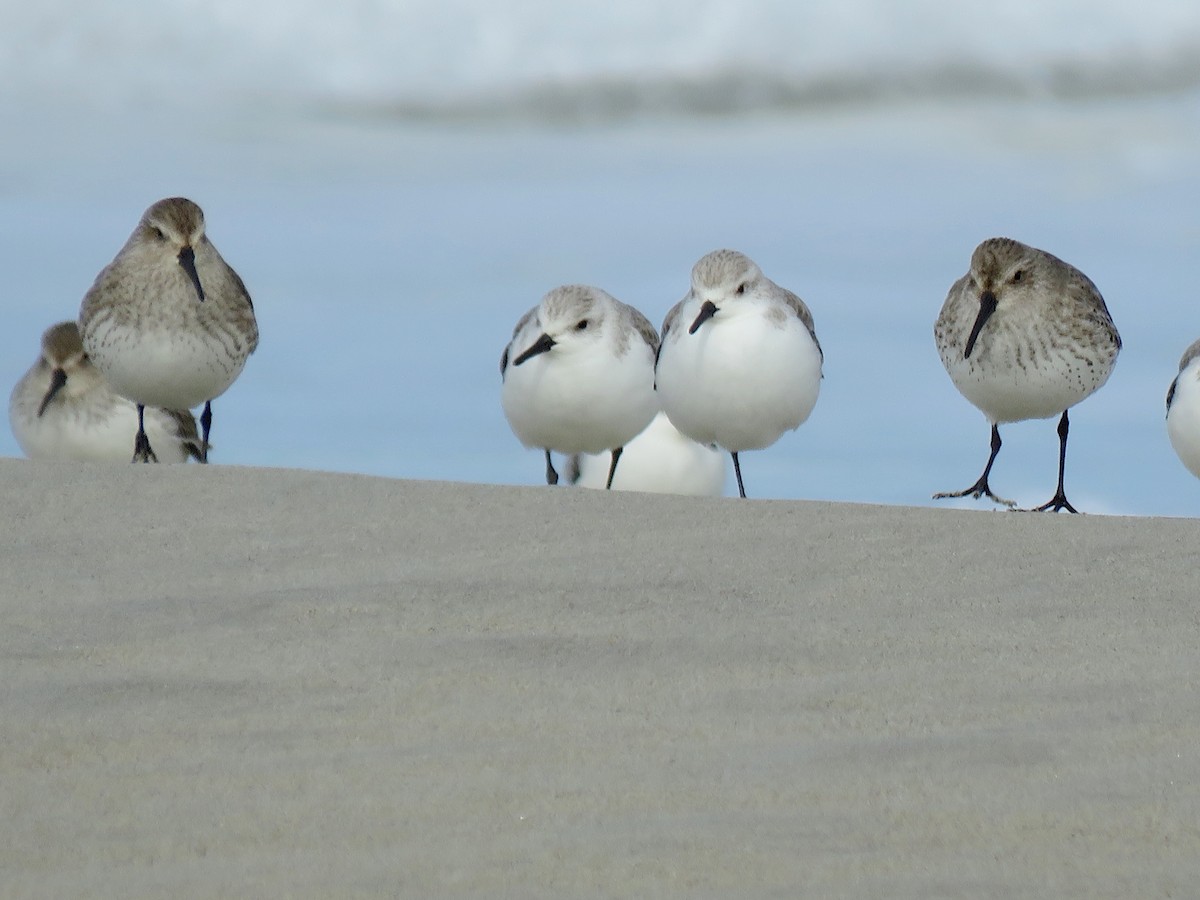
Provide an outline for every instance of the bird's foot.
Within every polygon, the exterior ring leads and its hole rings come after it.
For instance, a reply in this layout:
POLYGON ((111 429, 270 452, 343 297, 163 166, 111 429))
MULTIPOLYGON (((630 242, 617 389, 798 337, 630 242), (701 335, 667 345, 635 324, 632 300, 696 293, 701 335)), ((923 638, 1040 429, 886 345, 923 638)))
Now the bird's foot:
POLYGON ((986 480, 982 479, 970 487, 961 491, 935 493, 932 498, 939 499, 970 497, 977 500, 985 496, 996 503, 1011 509, 1016 507, 1015 501, 997 496, 991 490, 986 480))
POLYGON ((1049 511, 1058 512, 1064 510, 1074 514, 1078 514, 1078 510, 1073 507, 1068 501, 1064 492, 1059 491, 1051 500, 1040 506, 1032 508, 1030 511, 1049 511))
POLYGON ((131 462, 136 463, 158 463, 158 459, 152 448, 145 432, 139 432, 135 440, 135 445, 133 457, 131 462))

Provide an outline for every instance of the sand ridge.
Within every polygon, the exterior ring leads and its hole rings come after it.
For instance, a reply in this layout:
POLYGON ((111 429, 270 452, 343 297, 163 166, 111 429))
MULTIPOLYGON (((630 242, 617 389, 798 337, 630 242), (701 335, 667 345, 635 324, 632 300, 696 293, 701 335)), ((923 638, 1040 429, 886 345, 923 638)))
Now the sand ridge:
POLYGON ((1199 632, 1193 559, 1200 522, 678 497, 393 480, 312 472, 218 467, 109 467, 0 460, 0 487, 7 509, 0 548, 0 795, 0 870, 11 896, 881 896, 1163 896, 1182 896, 1200 873, 1200 701, 1191 683, 1199 632))

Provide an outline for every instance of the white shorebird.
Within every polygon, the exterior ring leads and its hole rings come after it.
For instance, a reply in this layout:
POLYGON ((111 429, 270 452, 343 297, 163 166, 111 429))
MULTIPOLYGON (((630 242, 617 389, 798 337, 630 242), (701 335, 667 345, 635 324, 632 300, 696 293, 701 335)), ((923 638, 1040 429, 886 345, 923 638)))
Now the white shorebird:
MULTIPOLYGON (((71 320, 51 326, 43 335, 40 357, 16 385, 10 397, 9 416, 13 433, 26 456, 32 459, 55 459, 128 463, 130 447, 138 428, 138 414, 135 404, 114 392, 84 352, 77 324, 71 320)), ((202 455, 194 418, 187 410, 173 411, 152 407, 145 409, 145 427, 158 449, 159 460, 166 463, 184 463, 190 458, 200 459, 202 455)))
POLYGON ((518 323, 501 359, 503 410, 514 433, 524 445, 545 451, 547 483, 556 484, 559 478, 551 459, 551 450, 567 454, 612 452, 607 484, 610 488, 625 444, 642 431, 659 411, 654 391, 654 359, 657 348, 657 333, 643 314, 596 287, 569 285, 552 289, 518 323))
MULTIPOLYGON (((99 275, 82 302, 79 321, 85 350, 116 392, 136 403, 140 420, 147 405, 186 410, 204 403, 201 419, 203 460, 207 462, 207 450, 212 418, 211 401, 230 388, 259 342, 252 302, 239 275, 229 267, 206 236, 204 214, 194 202, 183 198, 169 198, 155 203, 146 212, 119 254, 99 275)), ((134 460, 151 461, 156 457, 141 421, 134 446, 134 460)))
MULTIPOLYGON (((701 445, 680 433, 665 414, 660 411, 643 431, 626 444, 619 469, 612 483, 612 489, 617 490, 701 496, 719 496, 723 494, 726 476, 725 455, 711 446, 701 445)), ((568 463, 567 480, 578 486, 596 489, 605 488, 609 462, 603 454, 574 454, 568 463)))
POLYGON ((1187 348, 1180 361, 1179 371, 1169 388, 1166 400, 1167 411, 1166 415, 1167 429, 1170 442, 1179 459, 1192 474, 1200 479, 1200 339, 1187 348))
POLYGON ((934 494, 934 498, 985 496, 1008 507, 1016 504, 994 494, 987 481, 1001 445, 999 424, 1061 415, 1058 427, 1060 446, 1057 491, 1051 500, 1035 509, 1077 512, 1064 495, 1064 473, 1069 422, 1067 410, 1096 391, 1109 377, 1122 344, 1099 290, 1081 271, 1048 253, 1004 237, 983 241, 973 252, 969 272, 953 284, 934 327, 935 341, 943 363, 956 388, 986 416, 991 426, 991 454, 979 480, 964 490, 934 494))
POLYGON ((809 416, 818 398, 823 358, 810 311, 800 298, 769 280, 752 260, 738 251, 717 250, 701 258, 692 269, 690 292, 668 312, 664 322, 656 374, 663 409, 680 432, 702 444, 717 444, 732 456, 740 497, 746 497, 738 452, 769 447, 786 431, 798 428, 809 416))

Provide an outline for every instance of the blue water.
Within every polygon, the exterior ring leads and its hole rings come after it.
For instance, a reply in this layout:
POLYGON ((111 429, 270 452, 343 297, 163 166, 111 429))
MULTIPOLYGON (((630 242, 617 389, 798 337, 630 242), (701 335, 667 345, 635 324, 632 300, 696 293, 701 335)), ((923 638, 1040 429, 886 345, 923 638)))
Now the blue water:
MULTIPOLYGON (((931 322, 978 240, 1004 234, 1049 250, 1083 269, 1101 288, 1126 345, 1110 383, 1073 411, 1067 489, 1075 506, 1095 513, 1193 515, 1200 511, 1200 484, 1175 459, 1165 435, 1163 399, 1181 352, 1200 332, 1200 309, 1193 297, 1200 183, 1200 91, 1170 52, 1198 32, 1171 19, 1180 8, 1164 2, 1142 11, 1150 20, 1119 53, 1094 33, 1078 59, 1098 57, 1094 71, 1111 76, 1118 56, 1136 89, 1055 90, 1051 74, 1021 92, 989 84, 956 93, 943 81, 906 96, 785 97, 704 111, 686 90, 653 109, 594 103, 615 51, 594 50, 584 105, 573 107, 566 87, 544 117, 535 96, 488 113, 470 77, 448 75, 440 113, 416 112, 391 80, 369 72, 335 104, 313 88, 306 103, 272 99, 273 81, 253 76, 240 100, 233 75, 192 102, 173 103, 129 88, 129 65, 69 97, 51 90, 74 63, 29 75, 0 119, 0 258, 6 285, 0 296, 0 385, 12 385, 35 358, 42 329, 74 314, 94 276, 119 249, 145 207, 160 197, 182 193, 204 206, 211 238, 248 283, 258 314, 263 342, 241 378, 215 405, 214 459, 224 463, 315 468, 407 477, 537 485, 543 464, 512 437, 500 411, 498 357, 518 316, 557 283, 590 281, 657 320, 685 293, 694 259, 721 245, 741 249, 810 304, 826 355, 825 380, 814 416, 801 429, 742 461, 749 494, 925 505, 934 491, 966 487, 977 477, 987 456, 988 424, 952 387, 933 348, 931 322)), ((1008 425, 992 483, 998 492, 1033 505, 1053 494, 1057 448, 1054 420, 1008 425)), ((796 82, 853 67, 848 38, 823 68, 798 71, 796 82)), ((515 91, 527 74, 492 58, 515 91)), ((0 428, 0 455, 20 454, 10 434, 0 428)), ((755 15, 783 14, 768 2, 755 15)))

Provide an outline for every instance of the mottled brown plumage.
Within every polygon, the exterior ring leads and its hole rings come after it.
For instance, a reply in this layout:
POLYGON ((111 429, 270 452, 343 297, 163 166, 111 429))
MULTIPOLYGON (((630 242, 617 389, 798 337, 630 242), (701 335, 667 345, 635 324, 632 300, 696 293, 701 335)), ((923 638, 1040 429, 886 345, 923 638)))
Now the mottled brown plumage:
POLYGON ((968 489, 934 495, 938 497, 985 496, 1008 506, 1014 504, 993 494, 987 478, 1000 447, 999 424, 1061 414, 1059 482, 1055 497, 1039 509, 1076 511, 1067 501, 1062 485, 1069 420, 1066 411, 1104 385, 1112 370, 1122 343, 1099 290, 1081 271, 1048 253, 1007 238, 992 238, 981 243, 973 253, 969 272, 953 284, 934 327, 935 341, 943 363, 957 389, 987 417, 992 427, 992 452, 982 477, 968 489))
MULTIPOLYGON (((205 404, 201 421, 205 448, 211 423, 211 401, 222 394, 236 379, 259 341, 252 302, 240 277, 226 263, 206 235, 204 215, 198 205, 184 198, 168 198, 151 205, 116 258, 101 272, 83 300, 79 318, 84 348, 115 390, 139 405, 183 409, 205 404)), ((135 459, 150 460, 154 452, 140 430, 135 447, 135 459)))
MULTIPOLYGON (((35 458, 128 463, 130 447, 139 426, 136 405, 115 393, 84 351, 76 321, 66 321, 52 326, 43 334, 41 355, 12 391, 9 407, 10 425, 27 457, 35 458)), ((152 407, 145 410, 144 422, 163 462, 185 462, 190 458, 200 459, 202 455, 194 418, 187 410, 173 411, 152 407)))

